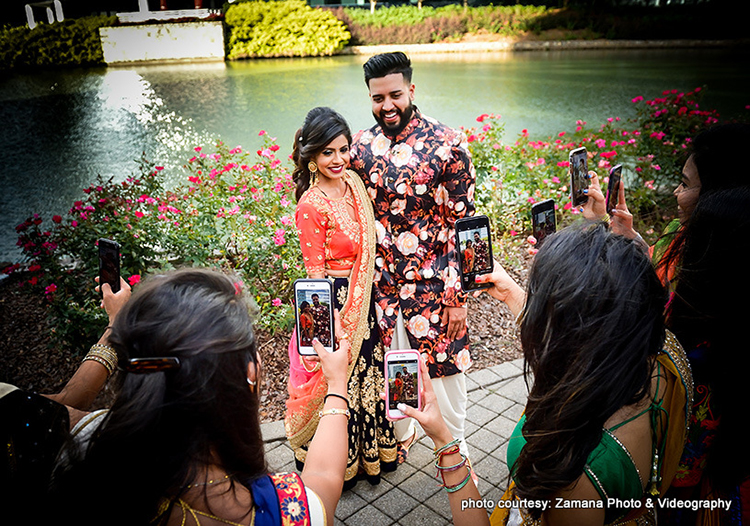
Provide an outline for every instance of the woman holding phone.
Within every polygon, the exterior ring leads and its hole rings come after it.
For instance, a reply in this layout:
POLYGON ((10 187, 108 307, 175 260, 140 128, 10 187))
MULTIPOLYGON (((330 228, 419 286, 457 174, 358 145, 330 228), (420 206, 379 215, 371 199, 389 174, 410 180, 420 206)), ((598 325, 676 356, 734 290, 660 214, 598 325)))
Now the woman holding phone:
MULTIPOLYGON (((151 277, 142 283, 114 320, 107 343, 117 358, 121 387, 111 408, 84 415, 71 430, 71 440, 59 457, 49 494, 41 495, 43 522, 84 525, 185 524, 203 526, 221 524, 282 524, 282 518, 304 519, 310 524, 331 526, 341 492, 346 461, 346 406, 340 396, 345 392, 348 342, 342 342, 338 353, 328 353, 316 346, 329 394, 303 473, 268 474, 258 413, 262 370, 247 300, 231 278, 221 272, 201 269, 185 269, 151 277)), ((112 303, 112 293, 104 285, 104 304, 112 303)), ((35 510, 24 510, 36 520, 35 510)))
MULTIPOLYGON (((496 262, 494 273, 477 277, 478 281, 494 283, 488 291, 495 298, 505 302, 520 319, 520 334, 530 392, 525 412, 508 441, 507 454, 511 483, 503 499, 516 501, 511 507, 498 506, 490 519, 492 524, 561 524, 599 525, 626 522, 654 510, 647 507, 629 508, 627 503, 664 495, 676 471, 687 429, 686 423, 692 398, 692 379, 684 352, 673 335, 665 332, 662 313, 667 296, 646 255, 634 242, 610 233, 602 223, 570 227, 548 237, 536 255, 530 271, 527 293, 518 286, 496 262), (599 503, 592 507, 555 508, 554 503, 574 501, 599 503), (522 503, 543 500, 552 503, 545 511, 522 503), (610 504, 609 498, 620 499, 625 505, 610 504)), ((405 406, 402 410, 419 421, 436 445, 437 468, 445 480, 455 524, 480 524, 488 521, 474 510, 461 510, 461 500, 475 498, 476 490, 463 469, 452 469, 463 461, 445 442, 449 438, 430 404, 425 381, 425 411, 419 412, 405 406)))
MULTIPOLYGON (((381 472, 395 470, 397 463, 397 446, 392 423, 386 419, 385 404, 377 395, 384 387, 383 360, 384 354, 375 317, 373 294, 376 228, 371 202, 360 176, 349 170, 351 132, 344 118, 331 108, 319 107, 308 112, 302 127, 296 133, 292 156, 295 165, 293 174, 297 187, 297 207, 295 216, 307 278, 326 278, 333 282, 333 305, 339 310, 343 332, 338 337, 349 339, 351 343, 351 359, 348 372, 347 398, 350 412, 349 425, 349 449, 344 489, 353 487, 359 478, 365 478, 374 484, 379 482, 381 472)), ((289 349, 290 368, 289 391, 285 421, 287 436, 294 451, 298 467, 304 464, 310 442, 319 420, 318 413, 324 401, 325 379, 315 364, 308 363, 297 351, 293 336, 289 349)))

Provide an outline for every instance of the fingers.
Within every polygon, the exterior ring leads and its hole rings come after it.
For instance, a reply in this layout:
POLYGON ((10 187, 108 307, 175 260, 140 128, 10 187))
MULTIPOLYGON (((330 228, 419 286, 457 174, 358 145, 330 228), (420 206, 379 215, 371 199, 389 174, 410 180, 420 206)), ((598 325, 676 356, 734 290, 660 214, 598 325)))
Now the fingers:
POLYGON ((397 403, 397 409, 401 411, 402 413, 408 417, 410 417, 414 418, 419 415, 418 411, 414 408, 408 405, 403 403, 399 403, 398 405, 397 403))
POLYGON ((616 209, 619 210, 628 211, 625 195, 625 185, 624 181, 620 181, 618 188, 618 199, 616 209))

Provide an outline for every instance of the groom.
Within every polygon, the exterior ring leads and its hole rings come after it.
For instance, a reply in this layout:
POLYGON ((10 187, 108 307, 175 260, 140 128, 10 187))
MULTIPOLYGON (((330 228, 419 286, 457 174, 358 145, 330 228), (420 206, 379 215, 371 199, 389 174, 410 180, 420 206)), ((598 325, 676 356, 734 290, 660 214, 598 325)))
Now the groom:
MULTIPOLYGON (((377 256, 375 264, 376 308, 384 346, 393 349, 418 349, 426 360, 443 416, 454 437, 461 440, 463 454, 468 454, 464 440, 467 395, 464 371, 471 365, 467 327, 466 293, 460 287, 454 226, 456 220, 474 213, 475 174, 464 135, 422 114, 413 103, 415 86, 411 83, 412 71, 410 60, 403 52, 376 54, 365 63, 364 70, 376 125, 355 135, 351 149, 352 167, 363 178, 373 202, 377 229, 377 256)), ((396 437, 403 445, 402 458, 417 437, 413 419, 404 419, 395 423, 396 437)))

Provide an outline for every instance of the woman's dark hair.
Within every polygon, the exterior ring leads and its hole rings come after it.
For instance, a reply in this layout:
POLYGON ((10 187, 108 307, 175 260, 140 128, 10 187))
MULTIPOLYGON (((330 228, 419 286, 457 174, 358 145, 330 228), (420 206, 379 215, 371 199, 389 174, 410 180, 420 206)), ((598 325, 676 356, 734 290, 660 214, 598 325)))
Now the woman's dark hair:
POLYGON ((307 164, 329 144, 339 136, 344 135, 351 146, 352 136, 348 123, 342 116, 331 108, 323 107, 316 107, 308 112, 302 127, 296 131, 292 153, 292 159, 295 165, 292 176, 296 184, 295 198, 298 202, 311 183, 311 175, 307 164))
POLYGON ((662 348, 665 336, 662 314, 666 300, 666 293, 644 251, 632 241, 609 232, 602 223, 573 226, 547 237, 544 244, 535 257, 529 276, 527 302, 523 312, 521 335, 527 381, 532 374, 533 382, 528 399, 523 434, 527 442, 511 471, 519 498, 548 499, 555 493, 568 487, 582 475, 588 456, 600 441, 605 421, 621 408, 640 401, 649 392, 652 370, 651 358, 662 348))
POLYGON ((697 169, 701 184, 700 195, 717 190, 728 189, 750 184, 750 173, 737 158, 737 152, 743 151, 750 143, 750 125, 742 123, 729 123, 715 126, 707 129, 696 136, 691 145, 691 155, 697 169))
POLYGON ((412 69, 410 60, 406 54, 402 52, 389 52, 371 56, 363 66, 366 84, 369 88, 369 83, 372 78, 381 78, 391 74, 399 73, 403 75, 404 80, 407 84, 411 84, 412 74, 412 69))
MULTIPOLYGON (((153 277, 141 284, 116 318, 109 341, 117 352, 122 366, 130 359, 167 356, 179 358, 180 368, 144 374, 125 373, 120 390, 110 411, 84 450, 74 448, 53 479, 52 501, 61 507, 52 506, 56 513, 69 510, 72 524, 166 524, 172 505, 198 477, 203 476, 203 468, 215 463, 232 476, 232 480, 246 484, 267 472, 258 412, 259 401, 257 393, 250 390, 247 380, 249 362, 257 363, 256 342, 247 304, 238 285, 219 271, 186 269, 153 277), (170 508, 160 509, 161 499, 171 499, 170 508)), ((227 491, 235 490, 232 483, 227 491)))
POLYGON ((683 247, 676 273, 675 293, 670 303, 667 324, 688 351, 699 345, 706 345, 706 363, 701 363, 700 369, 693 367, 697 382, 710 384, 712 408, 720 414, 720 422, 709 450, 705 471, 715 489, 726 494, 735 486, 750 476, 750 457, 744 453, 747 439, 745 435, 747 407, 750 403, 747 387, 747 374, 750 369, 750 356, 744 331, 747 321, 747 302, 750 297, 750 279, 745 268, 750 252, 747 239, 750 231, 750 185, 729 190, 711 192, 701 197, 692 215, 680 235, 683 247))

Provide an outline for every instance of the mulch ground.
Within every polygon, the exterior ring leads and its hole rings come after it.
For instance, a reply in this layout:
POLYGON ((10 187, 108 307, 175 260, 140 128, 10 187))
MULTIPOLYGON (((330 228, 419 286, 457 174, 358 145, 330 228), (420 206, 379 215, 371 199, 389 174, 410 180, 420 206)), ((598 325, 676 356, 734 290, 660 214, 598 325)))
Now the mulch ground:
MULTIPOLYGON (((23 389, 44 393, 54 393, 59 391, 76 370, 83 356, 72 356, 70 352, 54 348, 51 344, 50 334, 51 328, 47 320, 44 295, 28 293, 17 286, 23 275, 18 273, 0 281, 0 381, 12 384, 23 389)), ((470 297, 468 305, 468 322, 473 363, 471 371, 481 369, 518 358, 522 356, 514 319, 505 305, 493 299, 486 293, 477 298, 470 297)), ((263 359, 264 383, 261 402, 261 422, 272 422, 283 418, 285 401, 287 397, 288 351, 289 334, 272 335, 259 333, 259 351, 263 359)), ((112 378, 95 402, 93 409, 109 406, 115 397, 112 378)), ((520 283, 525 286, 527 270, 507 268, 508 272, 520 283)))

